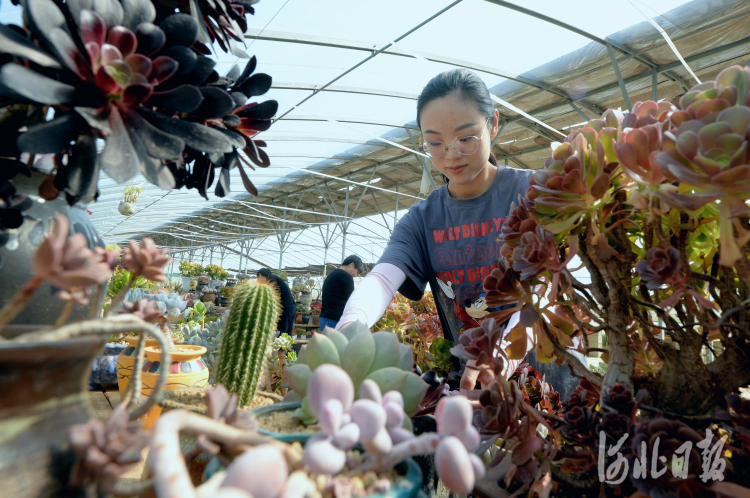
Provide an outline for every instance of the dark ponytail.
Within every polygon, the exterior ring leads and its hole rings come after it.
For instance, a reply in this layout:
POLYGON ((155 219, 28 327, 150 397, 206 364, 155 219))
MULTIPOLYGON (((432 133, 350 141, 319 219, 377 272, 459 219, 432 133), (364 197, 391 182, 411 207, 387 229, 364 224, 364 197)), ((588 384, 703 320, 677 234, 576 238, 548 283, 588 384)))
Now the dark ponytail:
MULTIPOLYGON (((456 93, 466 100, 471 101, 488 120, 488 126, 493 126, 495 109, 488 89, 483 81, 473 72, 464 68, 460 68, 440 73, 429 81, 420 94, 417 103, 417 123, 421 129, 420 119, 423 108, 429 103, 437 99, 456 93)), ((497 167, 496 159, 490 150, 489 162, 497 167)), ((447 184, 448 180, 444 175, 440 175, 447 184)))

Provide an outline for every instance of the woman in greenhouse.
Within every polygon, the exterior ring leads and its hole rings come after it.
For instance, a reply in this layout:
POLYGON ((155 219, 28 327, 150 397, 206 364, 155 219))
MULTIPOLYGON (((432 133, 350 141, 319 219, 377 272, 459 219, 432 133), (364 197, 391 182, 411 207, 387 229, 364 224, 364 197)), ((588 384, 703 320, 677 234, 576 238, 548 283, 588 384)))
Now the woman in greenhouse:
MULTIPOLYGON (((371 326, 377 322, 398 290, 409 299, 419 300, 427 284, 433 289, 442 328, 446 338, 457 343, 461 332, 479 326, 484 317, 496 310, 485 303, 482 281, 497 265, 502 244, 500 231, 513 202, 525 194, 532 172, 499 166, 491 152, 491 140, 498 133, 499 116, 484 82, 474 73, 464 68, 442 73, 433 78, 422 91, 417 102, 417 123, 423 135, 422 148, 448 183, 413 206, 396 226, 385 251, 377 264, 350 297, 338 325, 339 329, 354 320, 371 326)), ((466 369, 461 387, 474 388, 477 370, 466 369)), ((553 368, 574 381, 571 390, 577 383, 565 367, 553 368)), ((512 375, 518 362, 512 362, 506 369, 506 376, 512 375)), ((515 314, 506 330, 510 330, 519 317, 515 314)))

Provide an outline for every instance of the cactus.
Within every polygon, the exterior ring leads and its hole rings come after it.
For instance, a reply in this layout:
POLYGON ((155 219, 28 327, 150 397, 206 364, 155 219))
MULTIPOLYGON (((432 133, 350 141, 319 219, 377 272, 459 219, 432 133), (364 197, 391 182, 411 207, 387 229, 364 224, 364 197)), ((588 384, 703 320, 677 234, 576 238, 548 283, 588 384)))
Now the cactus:
POLYGON ((225 326, 220 357, 216 369, 216 380, 221 383, 231 392, 237 393, 239 406, 248 405, 255 393, 262 370, 267 348, 271 340, 280 312, 279 295, 272 285, 255 283, 236 287, 233 305, 225 326))
MULTIPOLYGON (((367 378, 377 384, 381 392, 396 391, 401 392, 403 408, 407 415, 411 416, 419 410, 419 405, 428 388, 427 384, 417 375, 412 372, 413 359, 411 346, 399 344, 397 336, 389 332, 381 332, 371 333, 363 323, 355 322, 339 331, 327 327, 321 334, 315 334, 294 365, 288 366, 285 371, 286 379, 293 391, 301 396, 306 396, 309 378, 321 366, 327 364, 339 366, 348 374, 354 387, 355 398, 360 399, 359 388, 367 378)), ((313 423, 317 416, 311 411, 310 400, 305 399, 302 407, 295 412, 295 417, 306 424, 313 423)))

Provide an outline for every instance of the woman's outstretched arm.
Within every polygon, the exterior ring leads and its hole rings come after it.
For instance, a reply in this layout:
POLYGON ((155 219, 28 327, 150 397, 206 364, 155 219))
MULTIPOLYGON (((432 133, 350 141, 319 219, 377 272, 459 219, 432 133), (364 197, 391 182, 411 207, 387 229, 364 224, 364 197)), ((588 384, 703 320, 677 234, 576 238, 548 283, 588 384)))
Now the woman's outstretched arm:
POLYGON ((387 307, 392 300, 396 292, 406 279, 405 273, 394 265, 387 263, 379 263, 373 268, 354 291, 348 300, 343 313, 336 328, 339 329, 351 322, 359 321, 371 327, 382 317, 387 307))

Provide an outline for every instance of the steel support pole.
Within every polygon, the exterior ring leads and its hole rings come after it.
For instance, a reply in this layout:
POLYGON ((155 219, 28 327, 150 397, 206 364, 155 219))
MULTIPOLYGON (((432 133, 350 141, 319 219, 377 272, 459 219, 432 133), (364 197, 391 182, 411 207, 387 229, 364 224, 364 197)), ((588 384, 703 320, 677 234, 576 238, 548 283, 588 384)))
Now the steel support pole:
POLYGON ((590 119, 586 114, 582 112, 582 110, 575 105, 572 101, 569 101, 569 104, 571 108, 572 108, 584 119, 588 121, 590 119))
POLYGON ((398 187, 396 187, 395 192, 394 214, 394 222, 394 229, 397 223, 397 214, 399 207, 399 201, 398 197, 399 195, 398 191, 398 187))
MULTIPOLYGON (((345 222, 342 225, 343 236, 342 247, 342 255, 341 259, 342 263, 346 256, 346 238, 349 224, 345 222)), ((345 195, 344 212, 344 217, 346 218, 348 217, 349 197, 349 192, 351 187, 347 186, 345 195)), ((347 176, 347 180, 351 179, 350 178, 350 172, 347 176)))
POLYGON ((651 72, 652 80, 652 99, 654 102, 658 102, 658 74, 656 68, 652 68, 651 72))
POLYGON ((612 47, 611 43, 606 43, 606 45, 614 70, 619 86, 624 98, 627 107, 629 111, 632 111, 632 107, 630 99, 623 79, 620 71, 619 66, 612 47))
MULTIPOLYGON (((429 176, 431 186, 435 191, 437 188, 435 181, 431 174, 430 166, 424 159, 424 158, 415 153, 414 155, 418 162, 422 168, 423 172, 429 176)), ((406 127, 406 131, 413 145, 417 151, 419 150, 418 146, 410 130, 406 127)))

